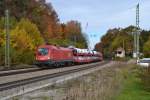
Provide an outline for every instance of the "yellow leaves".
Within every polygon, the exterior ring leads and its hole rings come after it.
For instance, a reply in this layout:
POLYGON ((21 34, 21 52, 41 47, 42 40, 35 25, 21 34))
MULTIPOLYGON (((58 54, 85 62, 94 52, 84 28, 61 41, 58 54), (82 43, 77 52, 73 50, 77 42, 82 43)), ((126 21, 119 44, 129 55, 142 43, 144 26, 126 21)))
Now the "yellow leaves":
POLYGON ((3 46, 4 46, 5 42, 5 37, 4 30, 0 29, 0 47, 3 46))
POLYGON ((35 24, 31 23, 28 19, 21 19, 21 21, 17 24, 16 28, 11 31, 11 42, 13 47, 19 49, 24 50, 28 49, 30 50, 34 50, 36 47, 37 46, 43 43, 44 43, 44 41, 40 34, 39 30, 38 29, 35 24))
POLYGON ((17 27, 19 27, 19 29, 24 29, 27 33, 32 39, 34 44, 37 45, 38 45, 44 42, 43 38, 41 36, 40 32, 37 27, 36 24, 34 24, 27 19, 23 19, 25 18, 21 19, 22 20, 18 23, 17 27))
POLYGON ((30 50, 34 49, 34 46, 33 46, 31 38, 29 36, 24 29, 19 29, 17 26, 16 29, 12 30, 11 35, 11 39, 12 37, 11 42, 12 40, 12 45, 13 47, 18 49, 21 50, 30 49, 30 50))

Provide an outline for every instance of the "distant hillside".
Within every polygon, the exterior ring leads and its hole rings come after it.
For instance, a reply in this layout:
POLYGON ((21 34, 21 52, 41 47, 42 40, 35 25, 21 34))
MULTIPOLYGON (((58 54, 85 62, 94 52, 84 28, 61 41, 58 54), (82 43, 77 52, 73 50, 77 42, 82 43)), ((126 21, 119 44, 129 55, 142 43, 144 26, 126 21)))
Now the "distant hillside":
MULTIPOLYGON (((134 49, 133 46, 134 40, 132 31, 133 32, 135 28, 134 26, 128 26, 130 27, 123 28, 119 28, 109 29, 103 37, 102 37, 100 42, 95 45, 95 49, 99 51, 103 52, 103 53, 105 57, 109 57, 114 56, 114 53, 117 48, 121 47, 125 49, 126 51, 126 55, 132 57, 133 49, 134 49)), ((150 57, 150 31, 143 30, 141 31, 140 40, 140 52, 143 53, 145 57, 150 57)))

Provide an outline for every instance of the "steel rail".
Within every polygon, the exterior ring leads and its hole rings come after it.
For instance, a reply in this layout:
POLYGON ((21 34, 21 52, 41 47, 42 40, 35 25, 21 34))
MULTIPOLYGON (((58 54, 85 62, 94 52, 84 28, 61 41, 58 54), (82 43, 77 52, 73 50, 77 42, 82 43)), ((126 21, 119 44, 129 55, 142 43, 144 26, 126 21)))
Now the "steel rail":
POLYGON ((40 68, 29 68, 25 69, 21 69, 15 70, 4 71, 0 71, 0 77, 5 76, 13 75, 25 73, 33 72, 41 70, 40 68))
POLYGON ((56 73, 44 75, 31 78, 22 80, 15 81, 6 83, 0 84, 0 91, 2 91, 10 89, 24 85, 40 81, 52 78, 58 77, 63 75, 67 75, 68 74, 77 72, 93 68, 98 66, 99 65, 103 65, 109 62, 107 61, 108 62, 98 63, 94 64, 96 65, 90 66, 92 65, 87 65, 83 67, 77 69, 73 69, 69 70, 56 73))

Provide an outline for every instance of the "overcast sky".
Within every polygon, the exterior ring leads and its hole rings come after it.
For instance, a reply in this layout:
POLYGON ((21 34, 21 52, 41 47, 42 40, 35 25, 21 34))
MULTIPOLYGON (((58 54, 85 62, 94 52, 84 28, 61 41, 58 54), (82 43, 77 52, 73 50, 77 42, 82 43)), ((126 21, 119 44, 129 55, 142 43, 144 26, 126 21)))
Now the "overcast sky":
POLYGON ((100 37, 105 34, 108 29, 117 27, 126 27, 130 25, 135 25, 135 8, 138 2, 140 5, 140 27, 144 29, 150 29, 150 0, 47 0, 47 2, 51 2, 54 8, 57 12, 59 16, 61 22, 66 22, 70 20, 77 20, 81 22, 83 31, 84 32, 89 36, 90 43, 90 47, 93 48, 95 44, 96 43, 100 41, 100 37), (88 22, 88 26, 87 24, 88 22))

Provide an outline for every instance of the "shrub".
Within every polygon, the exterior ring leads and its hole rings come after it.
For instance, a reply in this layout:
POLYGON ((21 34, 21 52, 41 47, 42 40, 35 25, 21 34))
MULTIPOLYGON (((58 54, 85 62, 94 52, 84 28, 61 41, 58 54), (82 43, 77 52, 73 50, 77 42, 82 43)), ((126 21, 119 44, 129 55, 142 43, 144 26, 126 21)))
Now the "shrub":
POLYGON ((146 68, 142 69, 144 68, 140 69, 142 71, 139 73, 140 79, 141 77, 141 82, 144 87, 147 91, 150 91, 150 67, 146 68))

